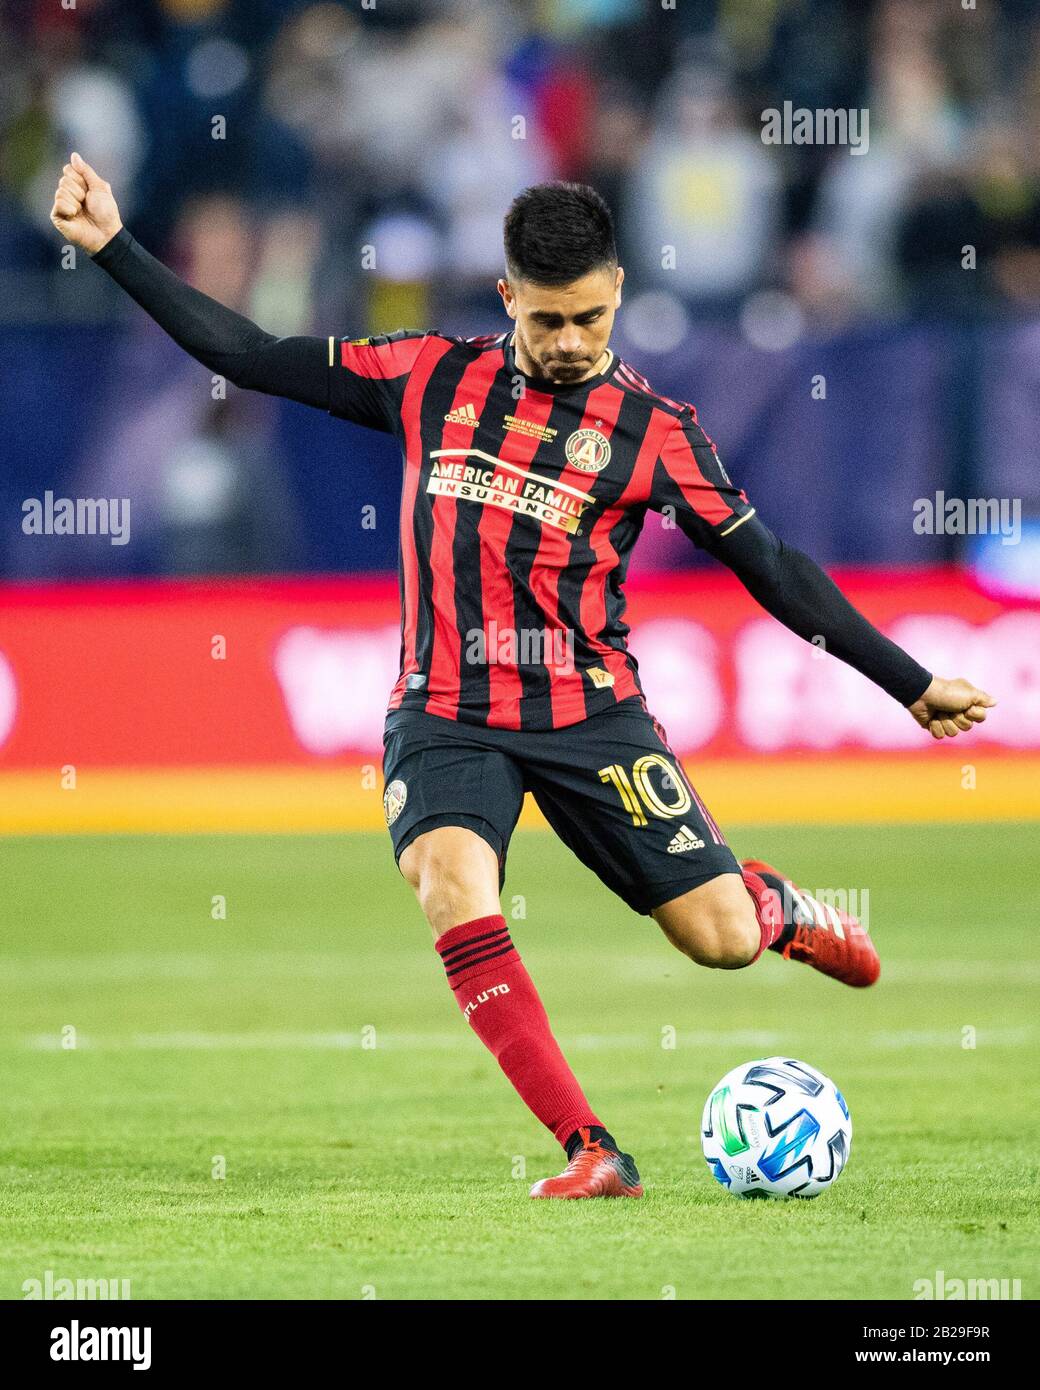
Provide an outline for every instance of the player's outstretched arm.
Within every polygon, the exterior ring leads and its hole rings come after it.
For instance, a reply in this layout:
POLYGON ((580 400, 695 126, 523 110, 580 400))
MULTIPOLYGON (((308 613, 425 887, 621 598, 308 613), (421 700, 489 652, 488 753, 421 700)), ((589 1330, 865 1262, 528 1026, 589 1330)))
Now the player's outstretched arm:
POLYGON ((847 599, 817 564, 802 552, 783 543, 754 515, 725 537, 717 536, 709 549, 734 572, 762 606, 786 626, 808 641, 823 641, 826 650, 850 664, 902 703, 921 727, 929 730, 935 738, 952 737, 985 720, 987 710, 997 703, 992 696, 962 678, 950 679, 931 675, 896 644, 881 633, 847 599))
POLYGON ((51 222, 69 242, 84 249, 189 355, 238 386, 288 398, 325 409, 329 406, 328 339, 313 337, 276 338, 239 314, 189 286, 141 247, 123 226, 111 187, 75 152, 61 175, 51 213, 51 222))

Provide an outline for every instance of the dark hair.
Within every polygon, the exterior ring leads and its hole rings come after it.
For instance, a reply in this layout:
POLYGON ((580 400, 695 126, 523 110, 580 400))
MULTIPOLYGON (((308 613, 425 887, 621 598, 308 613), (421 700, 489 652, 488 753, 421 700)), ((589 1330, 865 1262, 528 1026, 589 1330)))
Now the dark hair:
POLYGON ((557 181, 528 187, 513 200, 504 220, 504 242, 507 278, 552 286, 568 284, 595 270, 617 267, 617 256, 612 215, 603 198, 589 185, 557 181))

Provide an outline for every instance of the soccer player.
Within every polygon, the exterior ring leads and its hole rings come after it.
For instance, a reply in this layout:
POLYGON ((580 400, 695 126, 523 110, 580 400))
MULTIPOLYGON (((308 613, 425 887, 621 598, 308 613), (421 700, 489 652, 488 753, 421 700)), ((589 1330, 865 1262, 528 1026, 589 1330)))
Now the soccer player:
POLYGON ((769 949, 852 986, 869 986, 880 973, 874 944, 857 920, 813 899, 769 864, 737 860, 644 701, 635 662, 627 651, 623 588, 629 557, 648 510, 669 509, 687 536, 730 569, 768 612, 806 640, 816 639, 899 701, 934 738, 953 737, 985 719, 992 697, 965 680, 935 677, 871 625, 807 556, 776 538, 728 476, 692 405, 661 396, 608 346, 623 283, 608 207, 588 186, 555 182, 529 188, 514 200, 505 219, 504 274, 497 287, 513 330, 475 339, 404 330, 371 338, 276 337, 180 281, 123 229, 110 186, 75 152, 61 175, 51 216, 59 233, 88 252, 190 355, 238 386, 297 400, 398 438, 404 465, 400 518, 401 666, 385 719, 384 806, 397 863, 418 896, 459 1008, 529 1108, 565 1148, 566 1171, 535 1183, 532 1197, 641 1196, 640 1174, 588 1102, 552 1033, 536 989, 511 939, 500 905, 509 840, 528 790, 566 846, 637 913, 652 916, 675 947, 701 966, 745 969, 769 949))

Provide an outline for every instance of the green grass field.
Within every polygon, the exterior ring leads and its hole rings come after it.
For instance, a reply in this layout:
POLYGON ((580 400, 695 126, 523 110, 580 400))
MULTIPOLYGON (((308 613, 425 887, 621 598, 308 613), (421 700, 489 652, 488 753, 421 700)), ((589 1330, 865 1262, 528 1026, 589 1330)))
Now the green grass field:
POLYGON ((869 889, 870 924, 885 963, 879 986, 859 993, 772 956, 742 973, 700 970, 671 950, 652 921, 631 915, 546 833, 515 837, 503 910, 525 895, 513 933, 571 1061, 598 1111, 639 1162, 648 1191, 643 1202, 531 1203, 528 1184, 561 1166, 561 1152, 521 1105, 457 1012, 421 917, 382 836, 13 839, 0 844, 3 929, 0 1297, 19 1300, 27 1278, 129 1278, 133 1298, 912 1298, 915 1279, 1020 1278, 1024 1299, 1040 1293, 1038 1243, 1036 826, 747 829, 731 835, 736 851, 775 860, 805 886, 869 889), (713 1182, 698 1150, 699 1112, 709 1088, 733 1064, 783 1050, 829 1072, 848 1098, 855 1130, 849 1166, 835 1188, 815 1202, 738 1202, 713 1182), (226 896, 227 920, 212 920, 211 899, 226 896))

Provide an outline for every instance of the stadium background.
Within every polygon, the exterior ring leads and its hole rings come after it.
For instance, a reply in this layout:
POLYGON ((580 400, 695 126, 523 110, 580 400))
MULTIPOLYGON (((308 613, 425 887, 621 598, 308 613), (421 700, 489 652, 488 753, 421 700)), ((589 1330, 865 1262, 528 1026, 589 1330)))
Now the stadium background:
POLYGON ((902 1297, 934 1271, 1020 1276, 1035 1269, 1035 821, 1040 809, 1040 14, 1032 0, 960 4, 809 0, 505 0, 472 4, 414 0, 13 0, 0 4, 0 872, 5 988, 0 1294, 41 1273, 132 1277, 135 1297, 473 1297, 902 1297), (62 162, 74 148, 112 182, 127 227, 194 283, 274 331, 356 334, 416 325, 475 335, 505 325, 495 294, 503 208, 525 183, 554 176, 589 179, 614 206, 627 278, 614 346, 664 392, 694 401, 727 466, 773 529, 827 566, 864 610, 932 668, 986 685, 1001 704, 971 737, 936 745, 866 680, 788 634, 652 516, 631 565, 630 616, 650 702, 738 851, 773 858, 802 882, 870 892, 885 975, 864 997, 770 958, 736 979, 688 967, 528 817, 512 848, 505 907, 569 1055, 650 1176, 646 1213, 530 1211, 515 1183, 552 1170, 548 1144, 458 1019, 381 822, 380 727, 397 651, 396 548, 400 464, 391 441, 295 405, 228 389, 226 396, 82 256, 70 265, 46 217, 62 162), (764 1210, 732 1203, 703 1173, 693 1118, 710 1085, 741 1058, 786 1048, 839 1078, 858 1125, 850 1170, 824 1202, 764 1210), (130 499, 130 539, 24 534, 23 502, 46 495, 130 499), (762 110, 866 107, 870 150, 762 144, 762 110), (1021 503, 1020 537, 917 533, 914 504, 937 495, 1021 503))
POLYGON ((274 331, 349 334, 420 325, 473 334, 499 328, 500 219, 511 195, 548 176, 592 180, 614 206, 628 283, 615 346, 667 394, 694 400, 726 463, 771 527, 841 574, 852 596, 935 670, 964 672, 1001 693, 1001 705, 969 753, 992 770, 963 795, 960 747, 929 747, 875 689, 757 616, 737 586, 704 569, 683 535, 651 516, 633 563, 633 641, 653 704, 725 820, 783 816, 792 757, 813 789, 787 818, 948 816, 1035 815, 1040 722, 1039 343, 1040 327, 1040 53, 1035 5, 1010 1, 969 12, 936 4, 686 3, 671 8, 629 0, 477 4, 382 0, 374 6, 286 0, 81 0, 71 9, 42 0, 4 10, 0 355, 4 361, 0 653, 0 829, 378 826, 380 717, 395 658, 395 568, 400 471, 393 440, 295 405, 219 388, 82 257, 69 267, 46 217, 59 164, 75 146, 112 180, 126 225, 194 282, 274 331), (130 540, 24 534, 22 503, 52 496, 129 498, 130 540), (869 148, 765 145, 759 136, 762 110, 792 106, 868 109, 869 148), (914 503, 937 496, 1020 501, 1022 538, 919 533, 914 503), (875 769, 835 769, 834 754, 875 756, 875 769), (712 765, 753 754, 755 779, 712 765), (73 798, 54 771, 73 763, 79 776, 73 798), (192 796, 189 769, 215 768, 192 796))

